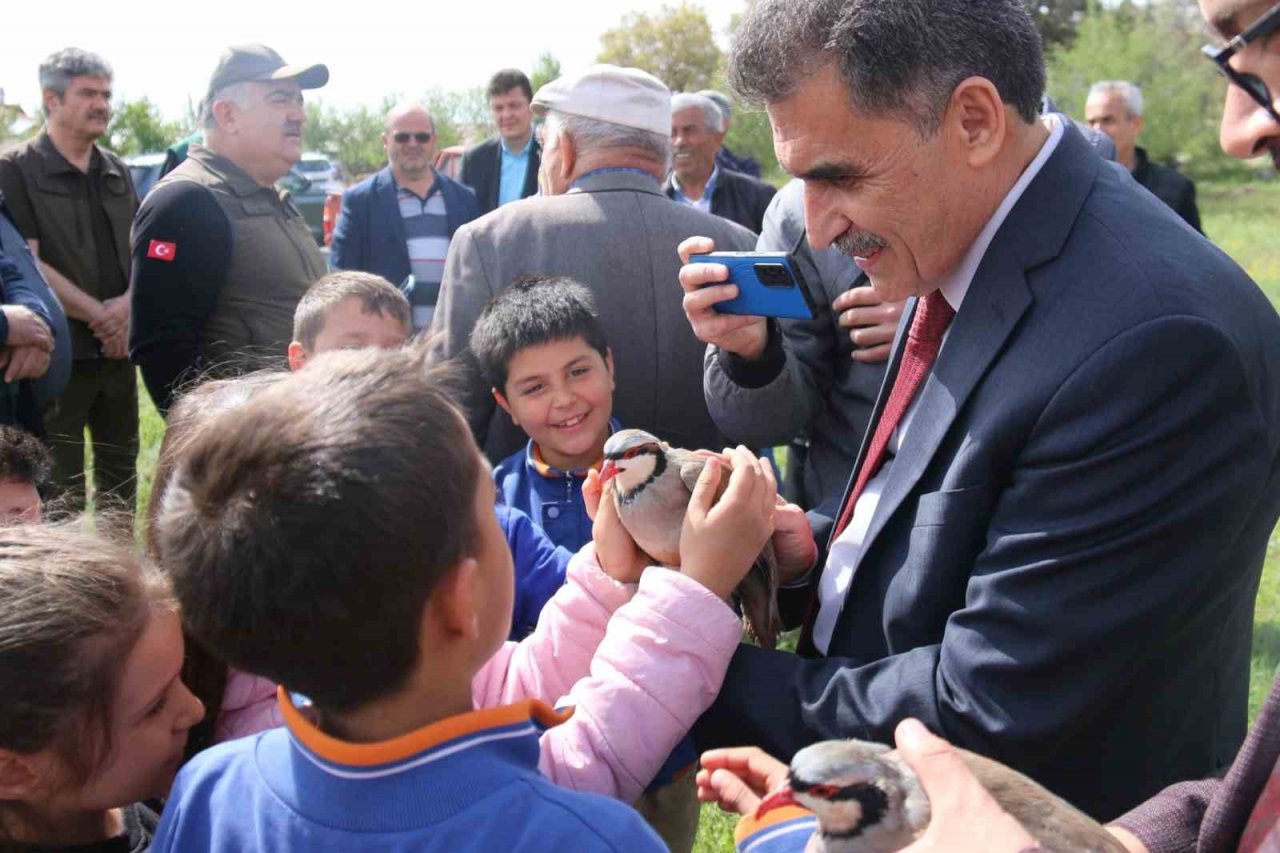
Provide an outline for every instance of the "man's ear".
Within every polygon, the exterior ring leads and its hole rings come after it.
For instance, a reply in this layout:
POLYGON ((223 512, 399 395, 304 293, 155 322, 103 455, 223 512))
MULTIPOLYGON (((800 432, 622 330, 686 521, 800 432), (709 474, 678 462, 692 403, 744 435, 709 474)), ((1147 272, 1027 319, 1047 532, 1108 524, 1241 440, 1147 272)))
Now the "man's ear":
POLYGON ((1144 116, 1135 116, 1133 121, 1135 136, 1143 131, 1144 123, 1144 116))
POLYGON ((504 393, 496 388, 491 388, 491 392, 498 405, 511 417, 514 424, 518 426, 519 422, 516 418, 504 393))
POLYGON ((48 759, 44 751, 32 754, 24 754, 5 749, 0 749, 0 800, 29 801, 39 794, 39 789, 48 759))
POLYGON ((560 156, 559 163, 560 177, 567 187, 571 182, 576 162, 576 146, 573 139, 565 129, 560 129, 557 147, 560 156))
POLYGON ((44 89, 42 92, 42 102, 46 116, 52 115, 54 105, 60 105, 63 99, 55 93, 52 89, 44 89))
POLYGON ((607 347, 605 354, 605 362, 611 384, 611 388, 616 388, 614 361, 611 347, 607 347))
POLYGON ((236 103, 229 99, 221 99, 214 102, 211 111, 215 119, 215 125, 229 134, 238 134, 236 103))
POLYGON ((305 348, 301 342, 297 341, 292 341, 288 347, 288 363, 290 371, 296 371, 301 369, 307 362, 309 356, 305 348))
POLYGON ((1008 134, 1007 108, 993 83, 985 78, 974 76, 963 80, 953 91, 943 123, 945 132, 957 134, 971 168, 980 168, 987 165, 999 155, 1008 134))
POLYGON ((480 582, 479 563, 474 557, 466 557, 444 576, 433 591, 427 608, 433 615, 440 629, 449 634, 467 639, 477 639, 480 635, 478 586, 480 582))

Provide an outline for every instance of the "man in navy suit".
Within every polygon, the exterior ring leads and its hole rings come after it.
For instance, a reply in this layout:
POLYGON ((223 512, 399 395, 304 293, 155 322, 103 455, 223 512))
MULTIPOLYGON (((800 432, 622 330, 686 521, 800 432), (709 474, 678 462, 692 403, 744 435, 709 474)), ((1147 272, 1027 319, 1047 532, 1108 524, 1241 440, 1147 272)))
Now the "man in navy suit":
MULTIPOLYGON (((768 106, 779 162, 805 183, 806 224, 815 250, 832 244, 854 258, 884 300, 908 299, 882 391, 845 496, 815 528, 820 554, 805 540, 784 554, 784 614, 804 627, 800 656, 743 646, 730 665, 721 695, 695 731, 701 745, 756 744, 785 761, 808 742, 850 736, 890 742, 896 722, 912 715, 949 740, 1019 768, 1096 817, 1110 819, 1173 781, 1210 774, 1230 761, 1244 736, 1254 596, 1267 543, 1280 512, 1280 317, 1245 273, 1115 165, 1101 160, 1071 123, 1037 113, 1045 78, 1040 40, 1021 0, 760 0, 737 31, 729 79, 739 93, 768 106)), ((742 394, 769 383, 791 359, 771 321, 718 315, 710 306, 731 294, 721 267, 688 265, 680 271, 689 321, 742 394)), ((704 238, 682 243, 682 256, 710 248, 704 238)))
POLYGON ((450 241, 457 228, 480 215, 474 191, 438 172, 433 167, 437 143, 433 119, 421 104, 404 104, 388 113, 382 138, 390 165, 345 192, 330 249, 329 263, 332 269, 353 269, 377 274, 398 285, 414 276, 409 294, 415 330, 429 326, 436 302, 450 241))

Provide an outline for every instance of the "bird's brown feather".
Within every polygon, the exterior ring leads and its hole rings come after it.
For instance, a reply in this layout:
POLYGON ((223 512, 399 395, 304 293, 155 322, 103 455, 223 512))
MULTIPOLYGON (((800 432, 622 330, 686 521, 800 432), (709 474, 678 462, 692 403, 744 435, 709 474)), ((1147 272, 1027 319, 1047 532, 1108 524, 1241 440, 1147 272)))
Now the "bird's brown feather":
POLYGON ((1125 848, 1099 824, 1081 811, 1022 774, 996 761, 965 750, 959 750, 964 762, 998 803, 1025 827, 1037 839, 1041 848, 1050 853, 1125 853, 1125 848))
MULTIPOLYGON (((778 575, 776 558, 771 542, 767 544, 736 590, 741 603, 746 631, 749 637, 763 647, 773 649, 782 626, 777 604, 777 581, 778 575)), ((619 505, 619 517, 641 549, 658 564, 678 568, 681 563, 678 548, 679 530, 652 531, 632 523, 634 508, 619 505)), ((683 497, 686 508, 706 463, 707 456, 679 448, 671 448, 663 443, 662 447, 667 454, 670 465, 676 469, 687 493, 683 497)), ((720 477, 713 504, 721 499, 728 487, 729 475, 720 477)))

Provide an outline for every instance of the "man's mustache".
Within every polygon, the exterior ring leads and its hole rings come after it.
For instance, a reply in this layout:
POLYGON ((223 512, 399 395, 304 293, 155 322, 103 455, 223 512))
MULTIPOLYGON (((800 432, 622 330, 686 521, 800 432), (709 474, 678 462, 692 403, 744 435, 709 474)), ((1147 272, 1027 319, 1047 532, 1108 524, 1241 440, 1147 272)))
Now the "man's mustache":
POLYGON ((885 247, 888 243, 884 239, 870 232, 863 231, 857 232, 850 230, 841 235, 833 241, 833 245, 842 253, 851 257, 865 257, 872 252, 885 247))
POLYGON ((99 109, 95 109, 88 112, 88 117, 92 119, 100 119, 105 121, 109 119, 111 111, 99 109))
POLYGON ((284 129, 285 135, 301 135, 302 131, 302 123, 289 121, 285 124, 284 129))

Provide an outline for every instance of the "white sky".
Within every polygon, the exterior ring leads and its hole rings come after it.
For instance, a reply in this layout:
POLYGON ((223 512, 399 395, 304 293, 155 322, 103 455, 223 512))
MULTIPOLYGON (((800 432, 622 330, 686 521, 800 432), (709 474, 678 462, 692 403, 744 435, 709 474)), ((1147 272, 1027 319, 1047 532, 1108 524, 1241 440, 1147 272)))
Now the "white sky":
MULTIPOLYGON (((260 41, 279 51, 289 63, 327 63, 331 74, 328 86, 308 96, 336 106, 378 105, 384 93, 418 95, 429 89, 462 90, 486 84, 489 74, 507 65, 530 70, 540 52, 550 50, 567 70, 594 62, 601 34, 633 9, 657 9, 659 4, 641 0, 437 0, 393 4, 321 1, 281 3, 277 0, 231 0, 105 3, 100 0, 67 0, 47 6, 40 0, 6 0, 0 19, 5 35, 0 53, 0 85, 7 101, 31 109, 40 105, 36 70, 43 57, 64 46, 78 46, 101 54, 114 66, 116 100, 150 97, 169 119, 183 116, 188 97, 197 103, 222 49, 233 43, 260 41)), ((724 31, 732 14, 745 9, 746 0, 699 0, 722 47, 724 31)))

